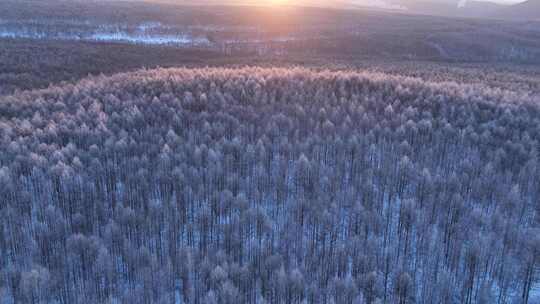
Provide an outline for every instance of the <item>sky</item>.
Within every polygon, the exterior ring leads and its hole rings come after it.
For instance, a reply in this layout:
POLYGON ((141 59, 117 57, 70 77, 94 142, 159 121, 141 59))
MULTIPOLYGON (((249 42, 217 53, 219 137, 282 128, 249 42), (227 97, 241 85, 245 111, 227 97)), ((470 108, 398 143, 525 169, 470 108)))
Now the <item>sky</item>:
MULTIPOLYGON (((377 3, 381 2, 381 0, 349 0, 347 1, 354 4, 367 5, 372 6, 376 6, 377 3)), ((493 2, 503 4, 514 4, 525 1, 523 0, 479 0, 477 1, 493 2)), ((423 0, 421 1, 429 2, 430 0, 423 0)), ((440 0, 431 0, 432 1, 436 1, 441 2, 440 0)), ((458 1, 457 0, 454 2, 458 3, 458 1)), ((398 1, 394 1, 395 2, 400 2, 398 1)), ((388 2, 392 2, 392 1, 388 1, 388 2)))
MULTIPOLYGON (((277 3, 300 4, 315 4, 319 5, 321 4, 335 2, 339 3, 340 2, 348 4, 355 4, 369 6, 379 6, 380 3, 397 3, 401 1, 397 0, 392 1, 386 0, 262 0, 254 1, 244 0, 247 2, 251 2, 263 4, 266 1, 270 3, 277 3)), ((480 0, 478 1, 494 2, 504 4, 513 4, 525 1, 523 0, 480 0)), ((427 2, 431 1, 435 1, 440 2, 445 0, 420 0, 427 2)), ((459 0, 455 0, 456 4, 460 1, 459 0)), ((236 0, 236 2, 241 2, 241 0, 236 0)), ((221 2, 227 2, 225 1, 218 1, 221 2)), ((446 0, 451 1, 453 0, 446 0)))
MULTIPOLYGON (((321 5, 334 3, 334 4, 338 3, 367 6, 380 6, 381 3, 397 3, 402 2, 399 0, 206 0, 205 2, 220 4, 232 3, 237 4, 245 3, 254 4, 300 4, 304 5, 308 4, 317 5, 321 5)), ((526 0, 476 0, 479 1, 493 2, 503 4, 515 4, 526 0)), ((441 2, 445 1, 458 3, 460 0, 417 0, 427 2, 432 1, 437 2, 441 2)), ((160 0, 163 2, 187 2, 184 0, 160 0)), ((153 0, 156 1, 161 1, 159 0, 153 0)))
POLYGON ((527 0, 203 0, 205 1, 197 0, 145 0, 148 1, 173 2, 180 3, 192 3, 194 2, 200 4, 203 2, 207 4, 246 4, 269 5, 302 5, 325 6, 331 6, 336 7, 345 6, 351 6, 351 5, 386 9, 407 10, 407 3, 416 2, 430 2, 450 4, 454 4, 458 7, 467 7, 466 3, 469 1, 476 1, 493 2, 501 4, 510 5, 526 1, 527 0))

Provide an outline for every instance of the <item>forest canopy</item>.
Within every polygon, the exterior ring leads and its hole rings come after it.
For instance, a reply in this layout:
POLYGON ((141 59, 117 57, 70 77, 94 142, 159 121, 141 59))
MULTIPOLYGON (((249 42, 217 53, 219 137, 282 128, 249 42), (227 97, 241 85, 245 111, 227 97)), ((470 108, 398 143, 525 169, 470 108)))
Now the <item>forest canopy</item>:
POLYGON ((499 303, 515 301, 527 303, 537 282, 540 248, 540 170, 538 162, 540 131, 540 99, 525 88, 510 90, 448 82, 435 83, 380 73, 313 71, 305 69, 209 68, 205 69, 160 69, 89 78, 79 82, 0 97, 0 297, 16 303, 499 303))

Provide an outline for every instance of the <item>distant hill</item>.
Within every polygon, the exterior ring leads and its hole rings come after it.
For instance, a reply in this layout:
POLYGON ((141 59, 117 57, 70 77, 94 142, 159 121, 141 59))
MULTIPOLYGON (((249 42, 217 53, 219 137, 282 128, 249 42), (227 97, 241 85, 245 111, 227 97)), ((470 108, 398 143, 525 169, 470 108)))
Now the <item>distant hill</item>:
POLYGON ((494 15, 495 17, 511 19, 527 19, 540 20, 540 0, 528 0, 528 1, 510 6, 497 11, 494 15))
MULTIPOLYGON (((451 17, 486 18, 505 19, 540 19, 540 0, 530 0, 520 3, 512 5, 495 3, 489 0, 299 0, 289 2, 295 6, 308 6, 347 9, 378 9, 416 14, 451 17)), ((264 4, 270 2, 251 0, 230 0, 226 1, 212 0, 138 0, 143 2, 158 3, 200 5, 249 5, 264 6, 264 4)))
POLYGON ((521 20, 540 20, 540 0, 529 0, 517 4, 509 5, 500 4, 493 2, 478 0, 390 0, 390 3, 401 6, 407 11, 411 13, 440 16, 457 17, 486 18, 521 20))
POLYGON ((457 17, 465 17, 482 18, 489 17, 505 7, 505 6, 493 2, 481 1, 467 1, 463 0, 459 1, 455 0, 394 0, 390 3, 402 6, 407 11, 411 13, 440 16, 457 17))
POLYGON ((507 6, 491 2, 483 1, 467 1, 462 4, 464 5, 457 8, 458 16, 467 17, 489 17, 498 11, 507 7, 507 6))
POLYGON ((540 20, 540 0, 530 0, 520 3, 512 5, 499 4, 494 2, 479 0, 388 0, 388 4, 401 8, 409 13, 439 16, 454 17, 486 18, 499 19, 528 20, 540 20))

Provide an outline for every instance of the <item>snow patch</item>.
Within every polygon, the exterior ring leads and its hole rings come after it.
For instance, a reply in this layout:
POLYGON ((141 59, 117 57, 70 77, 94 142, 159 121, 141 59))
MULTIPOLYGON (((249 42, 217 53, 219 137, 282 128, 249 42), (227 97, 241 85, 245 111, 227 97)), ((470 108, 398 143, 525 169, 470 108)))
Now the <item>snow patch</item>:
POLYGON ((532 285, 529 295, 529 303, 532 304, 540 304, 540 282, 536 282, 536 283, 532 285))
POLYGON ((123 42, 139 44, 160 45, 205 45, 211 43, 205 38, 196 38, 185 35, 132 35, 125 33, 119 32, 114 33, 98 33, 94 34, 89 37, 90 40, 111 42, 123 42))
POLYGON ((160 45, 172 45, 181 46, 194 45, 199 46, 210 45, 210 41, 205 37, 194 37, 184 34, 174 35, 132 34, 125 32, 98 32, 88 35, 80 35, 57 33, 48 33, 28 31, 6 30, 0 30, 0 38, 13 38, 36 39, 69 40, 80 40, 106 42, 121 42, 135 44, 160 45))

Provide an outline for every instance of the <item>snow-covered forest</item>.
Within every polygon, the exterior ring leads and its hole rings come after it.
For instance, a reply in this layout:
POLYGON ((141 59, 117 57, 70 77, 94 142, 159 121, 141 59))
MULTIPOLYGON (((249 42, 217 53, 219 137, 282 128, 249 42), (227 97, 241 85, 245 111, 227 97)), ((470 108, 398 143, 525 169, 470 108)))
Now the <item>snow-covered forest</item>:
POLYGON ((538 96, 525 89, 510 90, 448 82, 437 83, 379 73, 314 71, 303 69, 162 69, 88 78, 76 83, 0 97, 0 297, 2 303, 379 303, 533 303, 537 301, 540 258, 540 169, 539 165, 540 111, 538 96))

